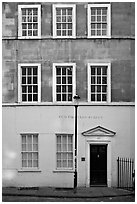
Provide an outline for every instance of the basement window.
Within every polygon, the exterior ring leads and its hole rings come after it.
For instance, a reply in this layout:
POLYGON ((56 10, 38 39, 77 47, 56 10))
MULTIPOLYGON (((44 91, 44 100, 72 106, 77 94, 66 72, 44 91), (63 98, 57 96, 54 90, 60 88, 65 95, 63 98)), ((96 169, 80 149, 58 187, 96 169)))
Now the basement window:
POLYGON ((57 169, 73 169, 73 135, 71 134, 56 134, 56 165, 57 169))
POLYGON ((53 7, 53 37, 56 38, 75 38, 76 36, 76 6, 73 4, 54 4, 53 7))
POLYGON ((111 98, 110 80, 110 63, 93 63, 89 63, 88 66, 88 101, 91 102, 110 102, 111 98))
POLYGON ((89 4, 88 7, 88 37, 91 38, 109 38, 111 34, 111 21, 110 4, 89 4))
POLYGON ((39 163, 38 158, 39 157, 38 152, 38 134, 21 134, 21 165, 23 169, 26 168, 37 168, 39 167, 39 163))
POLYGON ((18 37, 21 38, 39 38, 41 35, 41 5, 19 5, 18 8, 18 37))
POLYGON ((75 78, 75 63, 57 63, 55 64, 54 62, 53 67, 53 101, 60 102, 72 102, 73 100, 73 96, 75 93, 75 83, 76 85, 75 78))
POLYGON ((35 102, 40 102, 41 92, 41 68, 40 64, 19 64, 18 67, 18 101, 23 103, 30 102, 30 103, 35 102))

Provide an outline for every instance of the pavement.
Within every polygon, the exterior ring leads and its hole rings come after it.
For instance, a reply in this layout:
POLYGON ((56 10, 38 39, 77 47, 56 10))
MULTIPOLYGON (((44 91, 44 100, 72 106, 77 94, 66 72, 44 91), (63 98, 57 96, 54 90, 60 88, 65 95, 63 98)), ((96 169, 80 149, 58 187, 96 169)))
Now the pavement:
POLYGON ((124 196, 128 196, 135 195, 133 191, 124 190, 124 189, 105 187, 87 187, 89 188, 83 187, 79 187, 75 189, 60 188, 44 187, 25 188, 7 187, 3 187, 2 190, 2 195, 5 196, 22 196, 41 197, 47 197, 66 198, 94 198, 109 197, 124 196))

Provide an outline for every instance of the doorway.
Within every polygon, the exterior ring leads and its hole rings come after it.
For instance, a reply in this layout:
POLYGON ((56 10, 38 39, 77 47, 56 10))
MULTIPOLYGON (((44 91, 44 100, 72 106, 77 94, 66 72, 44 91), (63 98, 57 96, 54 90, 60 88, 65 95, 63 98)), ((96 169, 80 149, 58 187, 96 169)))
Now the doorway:
POLYGON ((106 186, 107 184, 107 144, 97 145, 90 144, 90 186, 95 185, 93 186, 97 185, 106 186))

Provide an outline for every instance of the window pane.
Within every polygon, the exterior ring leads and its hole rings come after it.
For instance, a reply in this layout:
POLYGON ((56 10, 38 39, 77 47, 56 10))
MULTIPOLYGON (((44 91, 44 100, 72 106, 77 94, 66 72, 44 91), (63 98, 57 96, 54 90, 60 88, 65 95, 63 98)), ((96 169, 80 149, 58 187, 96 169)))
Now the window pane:
POLYGON ((101 77, 97 77, 97 84, 101 84, 101 77))
POLYGON ((63 153, 62 155, 62 159, 65 160, 67 160, 67 153, 63 153))
POLYGON ((27 161, 26 160, 22 160, 22 167, 27 167, 27 161))
POLYGON ((95 30, 91 30, 91 35, 95 36, 93 35, 95 35, 95 30))
POLYGON ((95 101, 95 94, 91 94, 91 101, 95 101))
POLYGON ((27 77, 27 83, 30 84, 32 83, 31 77, 27 77))
POLYGON ((101 75, 101 68, 97 68, 97 75, 101 75))
POLYGON ((72 101, 72 94, 68 94, 68 101, 72 101))
POLYGON ((97 86, 97 92, 101 92, 101 86, 97 86))
POLYGON ((62 92, 66 92, 66 86, 62 86, 62 92))
POLYGON ((72 84, 72 77, 68 77, 68 84, 72 84))
POLYGON ((106 94, 102 94, 102 101, 106 101, 107 99, 107 95, 106 94))
POLYGON ((24 134, 22 137, 22 143, 26 143, 26 136, 24 134))
POLYGON ((66 36, 66 30, 62 30, 62 36, 66 36))
POLYGON ((56 8, 56 13, 57 15, 61 15, 61 9, 60 8, 56 8))
POLYGON ((35 135, 33 137, 33 142, 34 144, 38 144, 38 137, 39 136, 35 135))
POLYGON ((33 36, 37 36, 38 35, 38 31, 37 30, 33 30, 33 36))
POLYGON ((92 85, 91 87, 91 91, 92 93, 95 92, 95 86, 92 85))
POLYGON ((28 160, 28 167, 32 167, 32 160, 28 160))
POLYGON ((102 77, 102 82, 103 84, 107 84, 107 77, 102 77))
POLYGON ((28 101, 32 101, 32 94, 28 94, 28 101))
POLYGON ((61 94, 57 94, 57 101, 61 101, 61 94))
POLYGON ((61 84, 61 77, 57 77, 57 84, 61 84))
POLYGON ((66 94, 62 94, 62 101, 66 101, 66 94))
POLYGON ((67 137, 68 136, 64 135, 63 134, 62 139, 63 144, 66 144, 67 142, 67 137))
POLYGON ((102 30, 102 35, 106 35, 107 33, 107 31, 106 30, 102 30))
POLYGON ((68 160, 68 167, 71 168, 73 167, 73 160, 68 160))
POLYGON ((68 15, 72 15, 72 8, 68 8, 67 11, 68 9, 68 15))
POLYGON ((27 144, 22 144, 22 151, 26 151, 27 150, 26 145, 27 144))
POLYGON ((59 23, 57 23, 56 27, 57 25, 57 29, 61 29, 61 24, 59 23))
POLYGON ((72 94, 72 85, 69 85, 68 88, 68 92, 71 92, 72 94))
POLYGON ((24 8, 20 9, 22 10, 22 15, 26 15, 26 9, 24 8))
POLYGON ((32 86, 28 86, 28 93, 32 93, 32 86))
POLYGON ((68 153, 68 159, 71 160, 73 159, 73 153, 68 153))
POLYGON ((33 8, 33 15, 37 15, 38 13, 38 9, 37 8, 33 8))
POLYGON ((72 36, 72 30, 68 30, 68 36, 72 36))
POLYGON ((38 151, 38 144, 33 144, 33 151, 38 151))
POLYGON ((26 94, 22 94, 22 101, 27 101, 27 95, 26 94))
POLYGON ((59 160, 57 160, 57 167, 60 168, 61 166, 61 161, 59 160))
POLYGON ((30 144, 28 144, 28 151, 32 151, 32 145, 30 144))
POLYGON ((33 77, 33 84, 37 84, 37 77, 33 77))
POLYGON ((66 84, 66 77, 62 77, 62 84, 66 84))
POLYGON ((32 153, 28 153, 28 160, 32 160, 32 153))
POLYGON ((33 167, 38 167, 38 160, 34 160, 33 163, 33 167))
POLYGON ((33 93, 38 93, 38 87, 39 86, 35 85, 33 87, 33 93))
POLYGON ((22 160, 27 160, 27 153, 22 153, 22 160))
POLYGON ((102 92, 106 92, 107 90, 107 86, 102 86, 102 92))
POLYGON ((107 67, 102 67, 102 73, 103 75, 107 75, 107 67))
POLYGON ((73 136, 68 136, 68 143, 71 144, 73 142, 72 137, 73 136))
POLYGON ((95 77, 91 77, 91 84, 95 84, 95 77))
POLYGON ((60 153, 61 149, 61 144, 57 144, 57 151, 59 151, 60 153))
POLYGON ((106 8, 102 8, 102 15, 107 15, 107 6, 106 8))
POLYGON ((33 70, 33 75, 37 75, 38 74, 37 71, 37 67, 34 67, 33 70))
POLYGON ((26 68, 22 68, 22 75, 26 75, 26 68))
POLYGON ((72 148, 72 144, 68 144, 68 151, 72 151, 73 147, 72 148))
POLYGON ((61 160, 61 153, 57 153, 57 160, 61 160))
POLYGON ((57 143, 61 143, 61 136, 57 136, 57 143))
POLYGON ((26 84, 26 77, 22 77, 22 84, 26 84))
POLYGON ((38 153, 33 153, 33 158, 34 160, 38 160, 38 153))
POLYGON ((34 94, 33 97, 33 101, 38 101, 38 94, 34 94))
POLYGON ((63 167, 67 167, 67 161, 65 160, 63 160, 63 167))
POLYGON ((67 68, 67 73, 68 75, 72 75, 72 68, 70 67, 67 68))
POLYGON ((92 67, 91 70, 91 75, 95 75, 95 68, 92 67))
POLYGON ((97 101, 101 101, 101 94, 97 94, 97 101))
POLYGON ((22 86, 22 93, 26 93, 27 91, 27 87, 26 86, 22 86))

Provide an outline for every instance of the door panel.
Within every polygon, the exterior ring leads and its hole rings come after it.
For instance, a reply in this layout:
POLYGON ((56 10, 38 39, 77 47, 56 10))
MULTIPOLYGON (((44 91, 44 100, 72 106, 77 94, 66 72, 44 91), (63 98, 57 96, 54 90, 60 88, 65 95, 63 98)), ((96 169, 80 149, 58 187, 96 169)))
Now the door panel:
POLYGON ((107 183, 107 145, 90 145, 90 184, 93 185, 106 185, 107 183))

